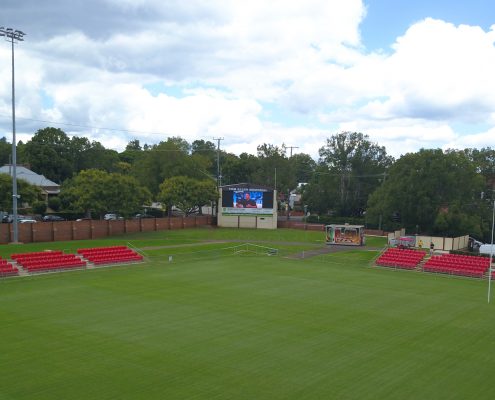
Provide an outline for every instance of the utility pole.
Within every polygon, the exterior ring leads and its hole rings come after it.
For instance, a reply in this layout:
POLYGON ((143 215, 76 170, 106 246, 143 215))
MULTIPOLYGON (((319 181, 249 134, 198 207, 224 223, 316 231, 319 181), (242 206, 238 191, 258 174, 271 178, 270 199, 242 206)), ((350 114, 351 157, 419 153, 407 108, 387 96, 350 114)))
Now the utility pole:
POLYGON ((220 165, 220 142, 225 139, 222 137, 218 137, 220 138, 214 138, 212 139, 217 141, 217 186, 220 187, 221 185, 220 165))
POLYGON ((293 153, 293 149, 297 149, 300 147, 296 146, 286 146, 286 148, 290 149, 290 158, 292 158, 293 153))
MULTIPOLYGON (((380 213, 379 218, 379 224, 378 228, 381 232, 382 226, 382 220, 383 216, 382 213, 380 213)), ((383 185, 386 179, 386 173, 384 170, 383 174, 383 178, 382 185, 383 185)))
POLYGON ((290 190, 288 187, 287 192, 286 210, 286 218, 287 222, 289 221, 290 217, 290 190))
POLYGON ((491 239, 490 256, 489 260, 488 279, 488 303, 490 303, 491 295, 491 291, 492 271, 493 271, 492 264, 494 253, 494 240, 495 218, 495 199, 493 200, 492 217, 492 224, 491 239))
POLYGON ((18 199, 17 186, 17 178, 16 165, 17 161, 16 150, 16 136, 15 113, 15 75, 14 52, 14 44, 24 40, 25 33, 21 31, 8 28, 0 27, 0 37, 5 35, 5 40, 11 42, 12 77, 12 134, 13 138, 12 143, 12 183, 13 227, 13 242, 18 244, 18 227, 17 204, 18 199))

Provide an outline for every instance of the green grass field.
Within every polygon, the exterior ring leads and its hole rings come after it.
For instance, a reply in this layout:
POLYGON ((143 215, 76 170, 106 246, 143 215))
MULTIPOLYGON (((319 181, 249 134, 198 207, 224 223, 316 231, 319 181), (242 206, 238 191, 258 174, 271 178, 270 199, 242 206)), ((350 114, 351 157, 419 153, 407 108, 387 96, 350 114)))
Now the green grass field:
MULTIPOLYGON (((321 233, 290 231, 258 234, 254 231, 197 230, 139 235, 95 242, 36 244, 13 247, 17 252, 51 248, 77 248, 130 242, 147 249, 148 261, 142 264, 0 280, 0 399, 384 399, 492 399, 494 394, 492 373, 495 369, 495 304, 486 305, 486 281, 368 267, 378 252, 367 249, 333 253, 301 260, 284 257, 291 252, 314 248, 321 233), (230 254, 220 249, 238 244, 237 240, 253 241, 283 249, 280 256, 230 254), (179 255, 193 253, 194 257, 181 259, 179 255), (174 262, 168 262, 169 254, 174 254, 174 262), (224 241, 204 244, 206 240, 224 241)), ((1 247, 2 255, 11 253, 12 247, 1 247)), ((381 239, 372 239, 372 246, 384 245, 381 239)))

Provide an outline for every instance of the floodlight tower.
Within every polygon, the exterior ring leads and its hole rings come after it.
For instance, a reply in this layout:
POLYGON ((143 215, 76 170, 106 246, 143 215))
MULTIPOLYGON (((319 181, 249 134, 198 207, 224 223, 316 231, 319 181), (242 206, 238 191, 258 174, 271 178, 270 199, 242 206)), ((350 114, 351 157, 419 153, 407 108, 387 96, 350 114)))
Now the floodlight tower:
POLYGON ((13 214, 13 242, 18 243, 18 229, 17 206, 18 195, 17 190, 17 178, 16 165, 17 161, 16 152, 16 136, 15 113, 15 74, 14 51, 14 44, 24 40, 25 33, 19 30, 15 30, 12 28, 8 28, 0 27, 0 36, 4 36, 6 41, 10 41, 11 45, 12 78, 12 169, 12 182, 13 214))

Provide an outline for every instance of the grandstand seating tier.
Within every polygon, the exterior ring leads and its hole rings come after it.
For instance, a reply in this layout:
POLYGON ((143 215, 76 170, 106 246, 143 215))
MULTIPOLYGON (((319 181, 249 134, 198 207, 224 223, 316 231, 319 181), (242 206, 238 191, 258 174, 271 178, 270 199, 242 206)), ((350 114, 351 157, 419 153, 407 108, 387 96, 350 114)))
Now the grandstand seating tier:
POLYGON ((426 253, 425 251, 421 251, 409 249, 404 249, 390 248, 385 251, 376 261, 376 265, 405 269, 415 269, 419 264, 424 257, 426 253))
POLYGON ((444 254, 446 255, 433 256, 423 265, 423 271, 465 276, 482 278, 489 268, 489 259, 478 256, 461 255, 451 254, 444 254))
POLYGON ((90 248, 82 249, 78 249, 77 252, 90 262, 96 265, 111 264, 123 262, 131 262, 142 261, 143 257, 139 254, 133 250, 125 246, 110 246, 112 247, 90 248))
MULTIPOLYGON (((76 250, 78 254, 66 254, 61 250, 24 253, 16 253, 11 255, 11 259, 13 260, 26 271, 30 273, 53 271, 77 268, 83 268, 87 267, 87 259, 95 265, 123 263, 141 261, 144 257, 126 246, 110 246, 104 247, 81 249, 76 250)), ((18 275, 20 270, 8 261, 0 257, 0 277, 18 275)))
POLYGON ((41 272, 52 271, 76 268, 82 268, 87 266, 86 262, 82 260, 75 254, 65 254, 60 250, 55 251, 37 252, 15 254, 11 256, 14 260, 28 272, 41 272))

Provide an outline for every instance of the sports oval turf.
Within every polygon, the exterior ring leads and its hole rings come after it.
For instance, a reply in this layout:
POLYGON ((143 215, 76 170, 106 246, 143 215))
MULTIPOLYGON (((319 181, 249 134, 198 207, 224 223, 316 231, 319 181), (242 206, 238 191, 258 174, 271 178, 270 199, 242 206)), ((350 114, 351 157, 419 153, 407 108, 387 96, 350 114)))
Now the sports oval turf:
POLYGON ((370 268, 368 263, 377 253, 351 251, 303 260, 261 256, 220 256, 180 263, 169 263, 167 257, 158 255, 145 264, 4 280, 0 282, 0 399, 328 399, 488 399, 493 397, 492 375, 495 368, 494 304, 486 305, 486 282, 404 271, 370 268))

